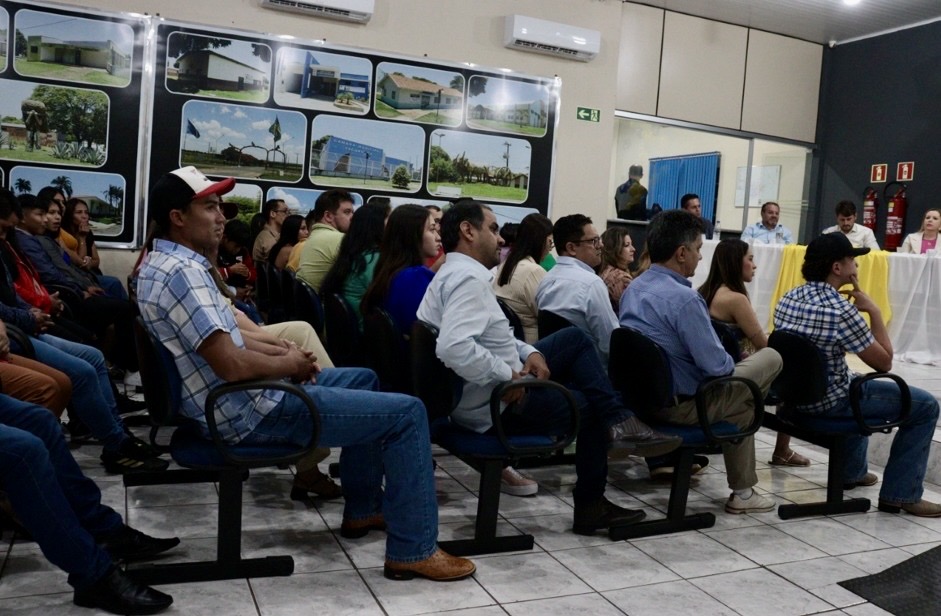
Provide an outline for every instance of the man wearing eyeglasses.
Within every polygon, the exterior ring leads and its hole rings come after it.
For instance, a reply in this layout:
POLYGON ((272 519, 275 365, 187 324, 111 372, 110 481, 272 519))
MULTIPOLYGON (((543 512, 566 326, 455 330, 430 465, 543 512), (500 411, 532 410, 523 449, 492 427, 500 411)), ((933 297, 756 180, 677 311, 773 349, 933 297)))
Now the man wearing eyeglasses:
POLYGON ((266 223, 254 241, 252 258, 256 266, 267 262, 269 252, 279 239, 282 225, 289 212, 287 205, 282 199, 270 199, 264 205, 262 211, 266 223))
POLYGON ((607 366, 611 332, 618 327, 618 321, 611 307, 606 285, 595 272, 601 261, 602 240, 591 219, 580 214, 561 217, 553 226, 553 238, 559 257, 556 264, 541 281, 536 291, 536 303, 540 311, 548 311, 564 318, 590 336, 602 361, 602 365, 607 366))

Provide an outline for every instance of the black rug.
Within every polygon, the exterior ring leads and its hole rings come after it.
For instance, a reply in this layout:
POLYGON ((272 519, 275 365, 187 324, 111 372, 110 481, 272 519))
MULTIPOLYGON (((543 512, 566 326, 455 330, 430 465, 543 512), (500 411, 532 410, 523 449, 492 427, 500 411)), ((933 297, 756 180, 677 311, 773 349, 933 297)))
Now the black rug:
POLYGON ((839 582, 839 585, 866 599, 873 604, 897 616, 935 616, 941 613, 941 545, 913 557, 879 573, 839 582))

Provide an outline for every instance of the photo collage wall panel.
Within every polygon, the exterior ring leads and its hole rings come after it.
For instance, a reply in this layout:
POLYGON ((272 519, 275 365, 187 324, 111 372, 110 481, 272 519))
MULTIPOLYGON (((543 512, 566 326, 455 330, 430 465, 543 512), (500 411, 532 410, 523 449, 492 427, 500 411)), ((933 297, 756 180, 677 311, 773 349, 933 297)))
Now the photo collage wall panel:
POLYGON ((0 184, 17 194, 36 193, 47 185, 57 186, 68 198, 79 198, 88 204, 92 231, 102 244, 133 245, 137 240, 137 211, 141 149, 142 64, 145 53, 146 26, 149 19, 2 1, 0 5, 0 184))

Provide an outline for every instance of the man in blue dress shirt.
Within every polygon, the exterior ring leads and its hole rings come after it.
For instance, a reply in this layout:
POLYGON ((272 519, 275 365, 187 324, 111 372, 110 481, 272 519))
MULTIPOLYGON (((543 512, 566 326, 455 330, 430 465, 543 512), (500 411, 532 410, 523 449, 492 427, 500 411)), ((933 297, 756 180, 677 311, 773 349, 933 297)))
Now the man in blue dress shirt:
POLYGON ((761 206, 761 221, 747 227, 742 231, 741 240, 751 243, 778 244, 792 244, 793 240, 791 231, 779 223, 780 207, 777 203, 768 201, 761 206))

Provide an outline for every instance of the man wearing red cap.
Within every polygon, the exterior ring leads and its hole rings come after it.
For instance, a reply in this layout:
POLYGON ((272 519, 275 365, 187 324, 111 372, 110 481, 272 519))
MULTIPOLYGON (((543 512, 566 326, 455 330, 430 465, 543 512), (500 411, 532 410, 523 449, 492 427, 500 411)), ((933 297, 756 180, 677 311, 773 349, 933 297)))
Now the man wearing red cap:
MULTIPOLYGON (((141 314, 148 328, 172 354, 182 379, 181 413, 199 423, 208 439, 203 410, 208 391, 224 382, 256 378, 289 378, 302 384, 318 408, 321 422, 321 446, 342 447, 341 474, 346 502, 340 535, 352 538, 387 529, 385 576, 391 579, 409 579, 418 576, 440 581, 462 579, 475 571, 472 561, 452 556, 437 548, 437 508, 426 411, 420 401, 412 397, 378 392, 377 375, 367 369, 320 369, 315 356, 288 344, 280 355, 264 354, 252 348, 252 339, 243 338, 208 270, 210 266, 204 255, 216 251, 225 223, 219 196, 233 189, 233 178, 213 182, 192 166, 165 174, 152 188, 149 201, 150 215, 158 228, 154 248, 141 269, 137 291, 141 314)), ((254 393, 240 392, 222 397, 216 416, 218 431, 227 442, 308 444, 313 427, 310 414, 297 398, 272 389, 254 393)))

